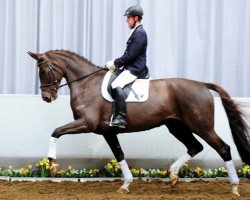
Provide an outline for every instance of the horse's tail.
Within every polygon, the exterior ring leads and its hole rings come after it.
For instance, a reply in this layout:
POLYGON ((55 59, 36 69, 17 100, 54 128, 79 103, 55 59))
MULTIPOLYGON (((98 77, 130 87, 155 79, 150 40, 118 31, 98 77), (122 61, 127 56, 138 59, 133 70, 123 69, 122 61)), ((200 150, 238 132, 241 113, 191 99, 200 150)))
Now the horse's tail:
POLYGON ((244 121, 244 116, 245 114, 240 110, 239 106, 229 95, 223 88, 215 84, 207 83, 205 83, 205 86, 209 89, 216 91, 220 96, 226 113, 229 121, 229 123, 234 141, 238 150, 240 156, 243 162, 247 164, 250 164, 250 135, 248 135, 249 128, 245 120, 244 121))

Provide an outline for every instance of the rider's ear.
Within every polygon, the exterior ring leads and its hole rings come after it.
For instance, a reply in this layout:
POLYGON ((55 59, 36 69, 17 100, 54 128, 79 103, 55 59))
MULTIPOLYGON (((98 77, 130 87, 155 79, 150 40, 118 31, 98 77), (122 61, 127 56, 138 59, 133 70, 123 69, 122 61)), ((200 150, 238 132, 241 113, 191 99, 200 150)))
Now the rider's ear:
POLYGON ((38 61, 43 59, 43 58, 42 54, 39 54, 33 53, 29 51, 30 52, 27 52, 30 56, 36 60, 38 60, 38 61))

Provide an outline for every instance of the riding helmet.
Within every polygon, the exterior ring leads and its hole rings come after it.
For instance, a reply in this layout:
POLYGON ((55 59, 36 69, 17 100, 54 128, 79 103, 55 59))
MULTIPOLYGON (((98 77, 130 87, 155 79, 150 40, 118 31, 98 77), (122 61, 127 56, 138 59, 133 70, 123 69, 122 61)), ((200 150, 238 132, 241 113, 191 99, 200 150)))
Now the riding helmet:
POLYGON ((127 9, 124 15, 125 16, 131 16, 135 17, 133 16, 138 16, 142 19, 143 14, 143 10, 142 10, 141 6, 137 5, 133 6, 132 6, 127 9))

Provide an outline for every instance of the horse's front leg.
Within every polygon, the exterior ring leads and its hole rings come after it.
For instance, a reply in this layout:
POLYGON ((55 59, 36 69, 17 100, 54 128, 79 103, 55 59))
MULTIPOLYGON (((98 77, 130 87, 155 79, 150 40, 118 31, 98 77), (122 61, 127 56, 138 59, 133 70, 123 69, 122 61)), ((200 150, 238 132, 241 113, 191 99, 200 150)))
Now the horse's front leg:
POLYGON ((75 134, 91 132, 91 130, 87 124, 86 125, 85 120, 81 119, 79 119, 75 121, 67 124, 63 126, 56 128, 52 134, 50 139, 49 141, 48 158, 50 162, 50 171, 52 176, 55 176, 58 170, 59 166, 60 165, 56 164, 56 149, 59 136, 60 138, 62 135, 69 134, 75 134))
POLYGON ((106 141, 110 147, 116 159, 119 163, 121 168, 122 173, 124 177, 124 182, 123 184, 118 191, 119 192, 129 192, 128 188, 131 182, 133 182, 133 177, 131 172, 129 168, 125 159, 124 158, 124 154, 119 143, 117 136, 115 133, 107 133, 103 135, 106 141))

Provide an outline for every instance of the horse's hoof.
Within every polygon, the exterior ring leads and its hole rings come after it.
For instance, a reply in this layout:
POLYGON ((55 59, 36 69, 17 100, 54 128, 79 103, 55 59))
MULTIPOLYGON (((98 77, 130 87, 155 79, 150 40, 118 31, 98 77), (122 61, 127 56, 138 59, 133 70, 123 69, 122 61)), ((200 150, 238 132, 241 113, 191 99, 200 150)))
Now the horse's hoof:
POLYGON ((238 193, 238 185, 233 185, 232 188, 232 194, 239 196, 241 195, 238 193))
POLYGON ((178 175, 177 175, 173 173, 171 173, 170 176, 171 186, 172 188, 178 183, 179 179, 178 175))
POLYGON ((50 168, 50 172, 52 177, 56 176, 57 172, 59 168, 59 164, 55 164, 53 163, 50 168))
POLYGON ((116 191, 123 194, 125 193, 129 193, 129 188, 128 190, 129 185, 133 182, 133 179, 128 180, 124 181, 123 185, 116 191))
POLYGON ((124 188, 120 187, 117 191, 118 193, 123 194, 128 194, 129 192, 128 188, 124 188))

